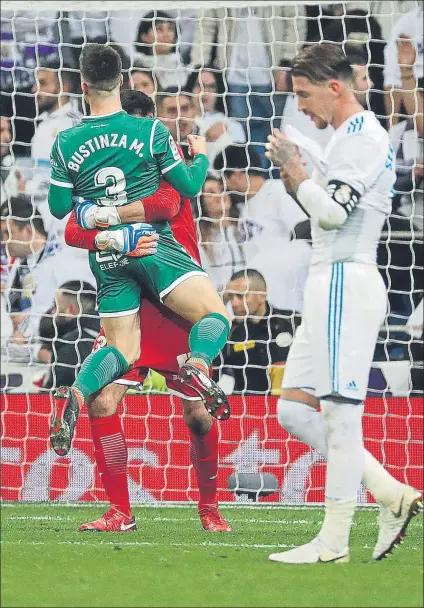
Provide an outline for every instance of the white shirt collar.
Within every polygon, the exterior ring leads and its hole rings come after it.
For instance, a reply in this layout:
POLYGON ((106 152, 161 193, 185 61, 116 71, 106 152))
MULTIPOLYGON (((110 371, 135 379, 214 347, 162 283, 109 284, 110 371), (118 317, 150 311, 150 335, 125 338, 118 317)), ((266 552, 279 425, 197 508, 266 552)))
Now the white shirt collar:
POLYGON ((46 111, 39 115, 39 120, 53 119, 59 117, 64 116, 72 112, 76 113, 77 111, 72 101, 70 101, 65 104, 61 106, 56 110, 51 112, 46 111))

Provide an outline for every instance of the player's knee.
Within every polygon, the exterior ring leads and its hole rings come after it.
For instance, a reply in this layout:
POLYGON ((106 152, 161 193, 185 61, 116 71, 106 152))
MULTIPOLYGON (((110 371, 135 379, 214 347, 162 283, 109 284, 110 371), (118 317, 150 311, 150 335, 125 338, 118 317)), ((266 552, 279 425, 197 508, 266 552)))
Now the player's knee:
POLYGON ((117 403, 112 391, 109 391, 107 387, 101 391, 91 402, 86 404, 89 417, 92 418, 101 418, 111 416, 116 412, 119 402, 117 403))
POLYGON ((212 424, 212 418, 205 408, 203 402, 199 400, 194 401, 182 400, 183 408, 183 415, 185 423, 195 435, 204 435, 209 431, 212 424))

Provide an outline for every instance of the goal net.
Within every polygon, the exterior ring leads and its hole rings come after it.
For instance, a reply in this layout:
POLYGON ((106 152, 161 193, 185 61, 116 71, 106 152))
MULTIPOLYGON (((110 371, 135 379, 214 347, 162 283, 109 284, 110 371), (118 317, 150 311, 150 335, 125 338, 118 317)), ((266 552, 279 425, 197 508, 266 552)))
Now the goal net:
MULTIPOLYGON (((252 500, 252 496, 233 492, 228 481, 249 472, 264 490, 272 474, 273 491, 258 500, 284 503, 323 502, 325 460, 280 428, 275 411, 288 350, 302 313, 303 290, 310 254, 308 219, 283 189, 279 177, 264 155, 266 139, 272 128, 295 129, 321 150, 331 138, 331 126, 319 131, 297 108, 288 73, 291 59, 303 45, 326 41, 342 45, 355 68, 355 91, 366 109, 371 109, 390 133, 397 170, 392 214, 386 223, 378 251, 379 268, 387 287, 388 313, 380 334, 371 371, 363 425, 366 446, 397 479, 423 489, 422 359, 423 161, 423 51, 421 2, 386 2, 165 1, 152 11, 152 2, 3 2, 1 20, 1 172, 2 201, 1 296, 1 368, 2 394, 1 499, 32 501, 105 500, 95 462, 88 417, 83 411, 69 457, 58 457, 51 448, 48 437, 58 357, 63 369, 73 370, 88 353, 99 326, 93 303, 94 280, 87 265, 87 252, 64 245, 65 221, 54 220, 47 206, 50 149, 58 132, 75 124, 89 111, 80 91, 78 57, 87 42, 111 43, 119 52, 123 61, 124 87, 144 91, 155 100, 158 114, 187 155, 187 136, 192 133, 206 136, 211 169, 202 193, 192 203, 202 263, 233 314, 241 316, 223 356, 215 364, 217 378, 230 396, 232 418, 220 424, 219 499, 226 501, 252 500), (264 275, 268 304, 263 308, 263 289, 245 272, 249 268, 264 275), (53 307, 56 290, 65 284, 64 298, 53 307), (63 362, 63 347, 71 345, 73 356, 63 362), (63 323, 72 323, 73 333, 66 334, 63 323), (232 275, 241 271, 237 282, 229 285, 232 275)), ((196 501, 197 489, 180 401, 168 393, 162 379, 153 374, 139 391, 127 395, 120 406, 129 452, 130 495, 133 502, 196 501)), ((360 502, 373 502, 365 490, 361 490, 360 502)))

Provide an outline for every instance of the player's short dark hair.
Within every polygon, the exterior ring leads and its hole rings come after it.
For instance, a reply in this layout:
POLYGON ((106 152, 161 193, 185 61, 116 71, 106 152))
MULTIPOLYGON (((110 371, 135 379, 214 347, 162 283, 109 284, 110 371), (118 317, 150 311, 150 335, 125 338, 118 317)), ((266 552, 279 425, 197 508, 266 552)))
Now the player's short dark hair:
POLYGON ((263 275, 258 271, 254 269, 246 268, 248 269, 241 270, 233 273, 230 279, 230 282, 237 280, 241 278, 248 279, 251 281, 256 283, 261 290, 266 291, 267 287, 265 279, 263 275))
POLYGON ((118 52, 109 45, 93 44, 86 44, 80 56, 79 65, 83 80, 92 88, 101 91, 111 91, 117 87, 120 81, 122 69, 122 61, 118 52))
POLYGON ((21 194, 15 197, 11 197, 0 206, 0 219, 4 220, 8 218, 19 224, 21 229, 28 225, 32 225, 36 231, 45 237, 47 237, 47 232, 44 225, 44 222, 38 208, 33 205, 30 197, 24 194, 21 194))
POLYGON ((220 153, 216 157, 214 163, 214 170, 223 171, 224 175, 231 175, 236 171, 240 171, 247 170, 249 175, 263 175, 264 172, 261 168, 261 160, 255 148, 250 145, 248 146, 244 145, 231 145, 227 147, 220 153))
POLYGON ((292 61, 291 77, 297 77, 302 76, 307 78, 311 82, 317 84, 333 79, 342 80, 353 80, 353 71, 349 60, 339 44, 331 43, 316 43, 301 50, 292 61))
POLYGON ((80 280, 71 280, 60 285, 59 289, 63 294, 67 298, 80 303, 82 312, 86 314, 94 313, 96 306, 96 291, 90 283, 80 280))
POLYGON ((120 96, 122 108, 130 115, 137 115, 143 117, 147 116, 149 114, 155 115, 155 105, 151 97, 143 92, 129 89, 121 90, 120 96))

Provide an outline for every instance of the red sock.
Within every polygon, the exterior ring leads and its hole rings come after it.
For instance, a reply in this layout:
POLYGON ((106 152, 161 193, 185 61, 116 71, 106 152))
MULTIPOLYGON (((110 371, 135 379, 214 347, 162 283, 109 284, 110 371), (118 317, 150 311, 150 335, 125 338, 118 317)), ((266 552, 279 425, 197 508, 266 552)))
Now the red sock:
POLYGON ((218 432, 216 420, 213 420, 212 426, 206 435, 199 436, 190 431, 190 454, 192 463, 195 469, 200 494, 199 505, 199 510, 205 506, 217 504, 217 483, 218 461, 218 432))
POLYGON ((113 416, 98 418, 90 418, 91 429, 95 451, 95 458, 104 488, 112 506, 125 515, 131 517, 131 511, 129 497, 127 475, 127 466, 128 456, 126 443, 119 416, 116 412, 113 416))

